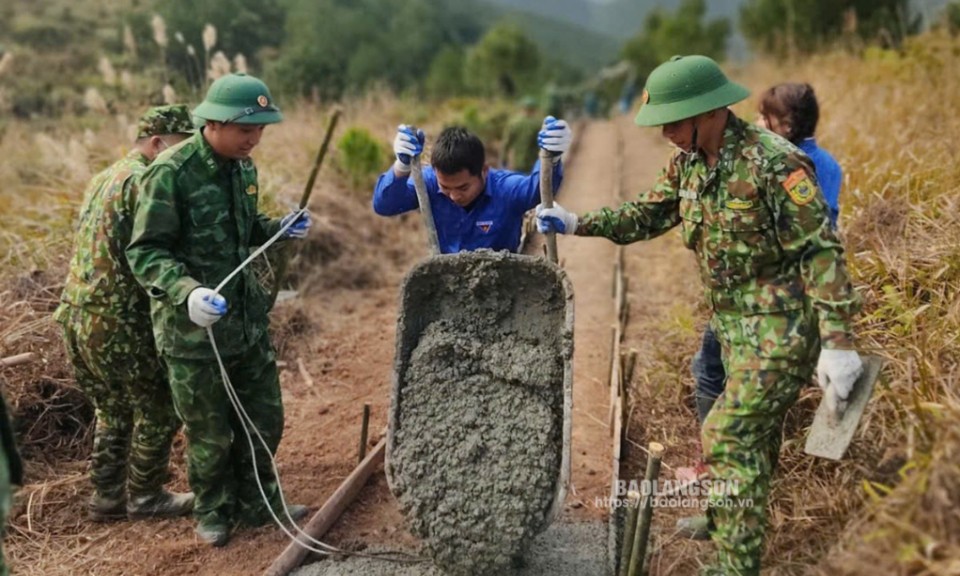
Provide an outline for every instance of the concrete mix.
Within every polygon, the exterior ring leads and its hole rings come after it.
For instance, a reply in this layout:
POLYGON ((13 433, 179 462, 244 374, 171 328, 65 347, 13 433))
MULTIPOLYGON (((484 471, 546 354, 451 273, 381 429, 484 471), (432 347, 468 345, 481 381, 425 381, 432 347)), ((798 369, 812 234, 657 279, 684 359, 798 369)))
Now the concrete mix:
MULTIPOLYGON (((562 454, 564 367, 572 348, 564 342, 571 335, 564 330, 565 299, 553 270, 492 254, 447 256, 430 277, 431 297, 421 299, 425 306, 445 311, 423 326, 401 374, 395 435, 390 459, 392 487, 412 532, 423 540, 423 551, 449 574, 478 576, 500 572, 522 557, 535 536, 546 527, 548 512, 555 496, 562 454), (460 259, 457 266, 450 267, 450 259, 460 259)), ((418 313, 405 307, 404 314, 418 313)))

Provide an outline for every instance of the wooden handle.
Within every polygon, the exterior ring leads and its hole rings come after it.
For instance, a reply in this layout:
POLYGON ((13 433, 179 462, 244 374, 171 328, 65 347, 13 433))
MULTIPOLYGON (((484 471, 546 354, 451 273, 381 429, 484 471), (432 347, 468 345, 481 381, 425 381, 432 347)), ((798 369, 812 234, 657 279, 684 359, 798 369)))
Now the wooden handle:
MULTIPOLYGON (((541 203, 544 208, 552 208, 554 204, 553 165, 553 156, 551 152, 541 149, 540 153, 540 187, 541 203)), ((558 263, 558 254, 556 237, 554 232, 546 232, 546 242, 547 256, 552 263, 558 263)))
POLYGON ((411 176, 414 182, 420 210, 426 231, 428 247, 432 255, 436 255, 440 254, 440 247, 431 206, 422 173, 422 168, 420 162, 420 155, 411 158, 411 176))

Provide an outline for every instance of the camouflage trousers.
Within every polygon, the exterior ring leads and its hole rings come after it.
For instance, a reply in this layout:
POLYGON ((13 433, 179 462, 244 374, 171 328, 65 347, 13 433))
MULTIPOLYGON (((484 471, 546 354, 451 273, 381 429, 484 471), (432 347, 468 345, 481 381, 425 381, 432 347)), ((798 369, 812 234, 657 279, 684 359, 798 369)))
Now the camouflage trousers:
MULTIPOLYGON (((279 490, 268 455, 254 434, 252 439, 256 449, 256 472, 247 437, 228 397, 216 360, 186 359, 165 356, 176 409, 184 424, 187 440, 188 476, 195 498, 194 515, 200 521, 230 525, 236 521, 257 527, 271 519, 257 484, 257 475, 274 510, 280 508, 279 490)), ((241 404, 268 446, 271 454, 275 454, 282 435, 284 419, 276 357, 268 335, 264 334, 258 343, 244 353, 223 358, 225 367, 241 404)))
POLYGON ((707 416, 702 431, 704 457, 713 480, 709 496, 708 516, 711 526, 711 536, 718 549, 717 564, 704 570, 704 574, 731 576, 759 576, 771 479, 778 460, 784 416, 796 400, 801 388, 810 381, 819 348, 819 337, 815 315, 801 310, 781 313, 749 316, 716 314, 712 324, 722 345, 727 378, 726 387, 707 416))
POLYGON ((172 440, 179 427, 166 378, 155 349, 149 321, 144 318, 138 321, 121 319, 95 314, 77 307, 62 306, 56 316, 62 327, 67 353, 74 368, 77 384, 94 406, 96 413, 96 424, 92 454, 91 478, 98 495, 110 499, 121 498, 127 490, 131 497, 154 495, 161 490, 169 475, 168 467, 172 440))

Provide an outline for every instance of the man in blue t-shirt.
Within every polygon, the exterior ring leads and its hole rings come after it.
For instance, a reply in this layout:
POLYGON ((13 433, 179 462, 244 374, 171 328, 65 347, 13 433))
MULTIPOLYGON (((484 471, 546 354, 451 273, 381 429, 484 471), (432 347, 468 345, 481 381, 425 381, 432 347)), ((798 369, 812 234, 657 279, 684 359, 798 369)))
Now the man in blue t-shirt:
MULTIPOLYGON (((441 251, 445 254, 482 249, 518 251, 524 213, 540 204, 539 178, 541 169, 539 159, 529 174, 490 168, 486 163, 484 145, 478 137, 461 127, 451 127, 442 131, 431 151, 431 165, 423 167, 423 175, 434 219, 441 251)), ((394 141, 396 160, 391 169, 381 175, 374 189, 373 206, 375 213, 384 216, 391 216, 418 209, 419 205, 413 181, 409 177, 411 160, 422 153, 425 139, 423 131, 401 124, 394 141)), ((571 130, 565 121, 547 116, 538 135, 539 147, 554 154, 553 169, 554 188, 558 188, 563 176, 561 156, 569 148, 572 137, 571 130)))

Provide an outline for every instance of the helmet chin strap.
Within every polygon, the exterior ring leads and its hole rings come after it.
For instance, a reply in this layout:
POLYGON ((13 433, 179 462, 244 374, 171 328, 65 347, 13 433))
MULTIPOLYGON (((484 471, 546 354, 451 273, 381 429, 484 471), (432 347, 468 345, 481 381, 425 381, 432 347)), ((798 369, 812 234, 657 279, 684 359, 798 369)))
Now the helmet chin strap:
POLYGON ((691 143, 691 148, 690 153, 695 154, 697 153, 698 149, 699 121, 695 117, 694 122, 691 143))

